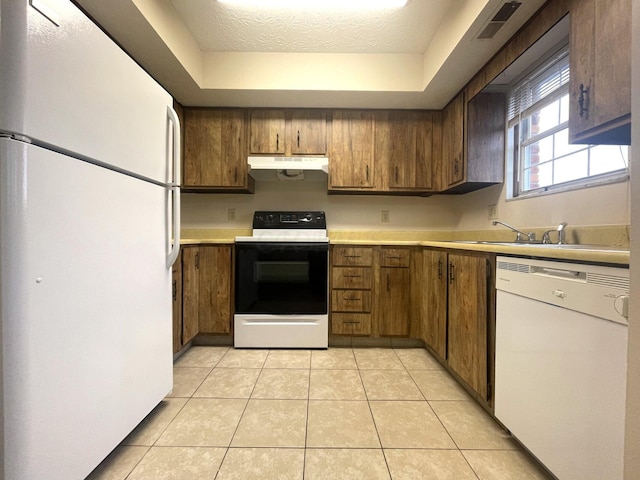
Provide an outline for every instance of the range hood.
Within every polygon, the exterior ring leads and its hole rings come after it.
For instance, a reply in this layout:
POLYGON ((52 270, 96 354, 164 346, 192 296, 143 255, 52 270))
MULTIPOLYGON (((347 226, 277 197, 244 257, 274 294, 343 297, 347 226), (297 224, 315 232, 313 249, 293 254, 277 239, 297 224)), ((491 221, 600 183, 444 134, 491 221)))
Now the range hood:
POLYGON ((307 181, 326 182, 328 177, 328 158, 324 157, 283 157, 249 156, 248 160, 249 174, 257 181, 307 181))

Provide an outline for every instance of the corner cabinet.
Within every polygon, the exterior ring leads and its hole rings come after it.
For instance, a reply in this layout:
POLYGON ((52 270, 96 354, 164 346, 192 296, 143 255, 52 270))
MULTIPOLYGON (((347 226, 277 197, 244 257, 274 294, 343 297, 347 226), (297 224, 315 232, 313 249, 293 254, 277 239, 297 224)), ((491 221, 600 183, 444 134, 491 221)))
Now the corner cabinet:
POLYGON ((440 190, 445 191, 463 183, 465 178, 464 161, 464 92, 460 92, 444 109, 442 115, 442 141, 441 170, 440 190))
POLYGON ((235 110, 196 108, 184 108, 184 122, 183 187, 184 191, 217 192, 254 192, 254 180, 248 176, 247 155, 247 135, 246 114, 245 110, 235 110))
POLYGON ((232 318, 232 256, 233 250, 231 245, 184 245, 181 254, 181 266, 176 262, 174 274, 174 353, 178 351, 198 334, 230 334, 232 318), (181 280, 181 289, 176 279, 177 275, 181 280))
POLYGON ((444 110, 442 121, 442 151, 441 182, 440 189, 445 193, 466 193, 504 182, 506 112, 506 96, 502 93, 481 92, 465 102, 466 95, 463 90, 444 110))
POLYGON ((631 0, 611 0, 606 2, 593 0, 573 0, 570 15, 570 90, 569 137, 570 143, 590 144, 631 144, 631 0))
POLYGON ((369 111, 352 111, 333 111, 331 117, 329 155, 329 191, 361 192, 362 193, 370 192, 375 188, 374 133, 374 113, 369 111))
POLYGON ((429 348, 436 353, 449 369, 483 405, 490 407, 493 403, 492 390, 494 370, 495 306, 495 254, 453 252, 437 249, 423 249, 422 339, 429 348))

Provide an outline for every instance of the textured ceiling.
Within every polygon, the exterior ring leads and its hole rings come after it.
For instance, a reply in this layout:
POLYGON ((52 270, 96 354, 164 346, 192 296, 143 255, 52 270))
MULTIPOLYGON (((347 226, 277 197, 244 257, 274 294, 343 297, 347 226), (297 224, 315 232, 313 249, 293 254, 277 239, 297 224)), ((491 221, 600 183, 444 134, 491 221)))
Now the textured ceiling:
POLYGON ((399 54, 424 53, 448 9, 454 9, 460 4, 460 0, 409 0, 404 8, 359 12, 351 10, 327 11, 320 9, 273 10, 264 8, 231 6, 214 0, 170 0, 202 51, 226 52, 371 53, 399 54))

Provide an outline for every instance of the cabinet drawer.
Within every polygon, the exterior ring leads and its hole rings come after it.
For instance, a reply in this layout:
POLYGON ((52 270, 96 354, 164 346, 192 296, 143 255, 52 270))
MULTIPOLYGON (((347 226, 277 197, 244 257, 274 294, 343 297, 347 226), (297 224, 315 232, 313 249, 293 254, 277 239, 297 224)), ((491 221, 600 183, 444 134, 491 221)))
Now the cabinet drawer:
POLYGON ((371 314, 355 313, 334 313, 331 318, 332 326, 332 334, 337 335, 371 335, 371 314))
POLYGON ((357 247, 353 248, 343 247, 337 247, 332 250, 332 255, 331 259, 332 265, 353 266, 372 266, 373 254, 371 248, 361 248, 357 247))
POLYGON ((332 290, 332 311, 337 312, 371 312, 371 300, 372 296, 370 291, 358 290, 332 290))
POLYGON ((381 249, 381 266, 386 267, 410 267, 410 249, 381 249))
POLYGON ((332 288, 349 289, 371 289, 372 285, 372 269, 368 267, 334 267, 332 270, 332 288))

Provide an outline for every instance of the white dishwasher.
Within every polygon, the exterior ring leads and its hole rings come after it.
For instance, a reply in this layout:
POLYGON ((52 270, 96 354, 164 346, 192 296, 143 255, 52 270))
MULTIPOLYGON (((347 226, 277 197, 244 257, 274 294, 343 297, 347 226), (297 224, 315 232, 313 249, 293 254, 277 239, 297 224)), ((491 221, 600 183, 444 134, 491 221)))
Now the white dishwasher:
POLYGON ((496 274, 497 301, 496 308, 495 410, 495 415, 528 450, 532 452, 559 480, 619 480, 623 475, 624 427, 627 351, 627 318, 629 283, 629 269, 498 256, 496 274))

